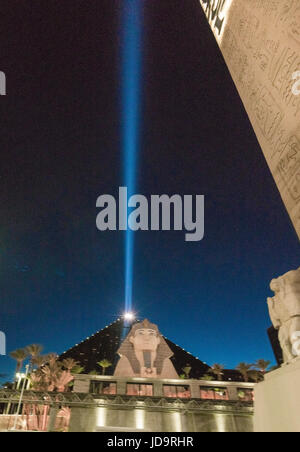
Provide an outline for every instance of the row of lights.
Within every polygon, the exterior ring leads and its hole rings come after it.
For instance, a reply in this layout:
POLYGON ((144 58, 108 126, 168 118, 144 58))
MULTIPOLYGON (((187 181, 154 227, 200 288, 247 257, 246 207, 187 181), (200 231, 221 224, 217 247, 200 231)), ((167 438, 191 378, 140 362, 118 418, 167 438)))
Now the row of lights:
MULTIPOLYGON (((77 346, 83 343, 87 340, 88 340, 92 337, 93 337, 102 330, 99 330, 99 331, 91 336, 86 338, 86 339, 81 341, 80 344, 75 344, 75 346, 63 352, 62 355, 66 354, 66 353, 71 351, 72 350, 77 346)), ((135 314, 130 312, 126 312, 128 313, 124 313, 123 318, 128 321, 133 321, 135 318, 135 314)), ((104 327, 103 329, 106 329, 112 325, 113 325, 114 322, 104 327)), ((119 321, 120 319, 121 318, 116 319, 119 321)))

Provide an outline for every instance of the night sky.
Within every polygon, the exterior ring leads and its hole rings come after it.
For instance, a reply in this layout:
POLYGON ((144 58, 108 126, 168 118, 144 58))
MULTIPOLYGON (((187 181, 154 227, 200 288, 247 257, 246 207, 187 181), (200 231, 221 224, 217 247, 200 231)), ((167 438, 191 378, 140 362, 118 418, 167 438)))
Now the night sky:
MULTIPOLYGON (((44 344, 45 351, 60 353, 116 320, 124 308, 124 232, 101 232, 96 229, 96 199, 102 194, 117 194, 122 181, 123 161, 121 146, 121 55, 123 46, 121 28, 121 0, 51 0, 45 1, 11 0, 1 5, 0 48, 0 68, 7 76, 7 95, 0 98, 1 155, 0 178, 0 330, 6 333, 8 352, 32 343, 44 344)), ((252 362, 260 358, 274 360, 266 333, 269 322, 266 303, 271 279, 299 266, 300 252, 298 240, 244 109, 202 10, 198 0, 152 0, 144 3, 142 96, 140 142, 138 161, 137 188, 139 194, 205 194, 205 239, 200 242, 184 242, 184 232, 139 232, 135 234, 133 304, 138 315, 158 324, 164 335, 210 365, 217 362, 233 368, 241 361, 252 362)), ((10 358, 0 356, 0 373, 12 374, 15 364, 10 358)))

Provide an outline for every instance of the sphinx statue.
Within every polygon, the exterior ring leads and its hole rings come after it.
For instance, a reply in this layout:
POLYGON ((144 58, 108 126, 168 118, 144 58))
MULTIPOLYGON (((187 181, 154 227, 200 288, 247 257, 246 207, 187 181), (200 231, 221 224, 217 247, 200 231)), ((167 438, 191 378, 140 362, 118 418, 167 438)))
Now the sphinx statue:
POLYGON ((129 333, 121 345, 118 351, 120 358, 117 364, 114 374, 115 376, 134 377, 169 378, 174 379, 179 378, 177 373, 170 359, 173 354, 162 335, 160 334, 157 326, 145 319, 143 322, 134 324, 129 333))
POLYGON ((273 325, 279 332, 279 339, 281 347, 283 351, 284 362, 287 363, 300 356, 300 267, 296 270, 293 270, 278 278, 271 281, 270 286, 271 290, 275 293, 275 297, 269 297, 267 301, 270 315, 273 325))

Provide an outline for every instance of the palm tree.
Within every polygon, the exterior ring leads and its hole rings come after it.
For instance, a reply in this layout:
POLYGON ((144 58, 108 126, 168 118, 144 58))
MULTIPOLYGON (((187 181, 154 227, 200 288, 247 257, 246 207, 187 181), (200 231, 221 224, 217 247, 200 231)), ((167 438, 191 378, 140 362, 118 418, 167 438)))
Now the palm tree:
POLYGON ((213 381, 213 376, 211 375, 206 374, 202 376, 201 379, 201 380, 206 381, 213 381))
POLYGON ((73 368, 78 367, 79 363, 72 358, 66 358, 68 359, 64 359, 62 362, 63 367, 70 372, 73 368))
POLYGON ((17 361, 16 372, 17 373, 19 373, 23 366, 24 360, 28 357, 28 353, 26 349, 18 349, 10 353, 10 357, 16 360, 17 361))
POLYGON ((32 362, 38 369, 42 367, 47 363, 48 363, 50 359, 49 360, 49 355, 39 355, 34 358, 32 358, 32 362))
POLYGON ((261 371, 254 369, 248 371, 248 377, 256 383, 258 383, 264 379, 263 375, 261 371))
POLYGON ((224 373, 224 366, 220 364, 214 364, 209 371, 210 372, 217 376, 218 381, 222 381, 222 377, 224 373))
MULTIPOLYGON (((83 372, 84 371, 84 367, 81 367, 79 362, 74 360, 73 358, 67 358, 62 361, 62 365, 70 374, 72 371, 72 374, 79 374, 83 372)), ((97 372, 96 373, 97 375, 97 372)))
POLYGON ((257 360, 255 364, 255 368, 256 366, 262 374, 265 374, 271 363, 271 361, 266 361, 262 359, 258 360, 257 360))
POLYGON ((38 362, 38 358, 40 355, 43 349, 44 348, 40 345, 36 344, 32 344, 26 347, 27 354, 31 357, 30 360, 31 368, 33 368, 36 364, 38 362))
POLYGON ((102 375, 105 375, 105 369, 111 367, 112 365, 112 363, 106 359, 104 359, 99 362, 97 362, 98 365, 102 367, 102 375))
MULTIPOLYGON (((1 384, 1 388, 13 390, 11 389, 14 389, 14 385, 13 383, 6 381, 8 382, 5 382, 1 384)), ((10 403, 9 404, 10 406, 10 403)))
POLYGON ((47 363, 52 364, 56 362, 58 358, 58 355, 55 353, 50 353, 46 355, 47 359, 47 363))
MULTIPOLYGON (((80 373, 84 372, 85 368, 80 366, 81 365, 76 365, 76 366, 72 368, 72 374, 82 374, 80 373)), ((97 371, 96 374, 97 376, 97 371)))
POLYGON ((243 377, 245 382, 248 382, 249 380, 249 372, 253 366, 252 364, 248 364, 243 362, 236 367, 236 369, 243 377))
POLYGON ((190 364, 186 364, 184 368, 182 368, 182 370, 184 373, 184 378, 189 379, 190 371, 191 373, 192 367, 191 368, 190 364))

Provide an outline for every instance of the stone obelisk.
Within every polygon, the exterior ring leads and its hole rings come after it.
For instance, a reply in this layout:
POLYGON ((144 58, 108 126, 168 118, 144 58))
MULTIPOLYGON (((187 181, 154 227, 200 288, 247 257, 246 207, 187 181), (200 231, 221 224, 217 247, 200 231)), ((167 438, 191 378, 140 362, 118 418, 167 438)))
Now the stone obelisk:
POLYGON ((297 233, 300 239, 300 4, 299 0, 199 0, 215 36, 253 127, 265 157, 297 233))

